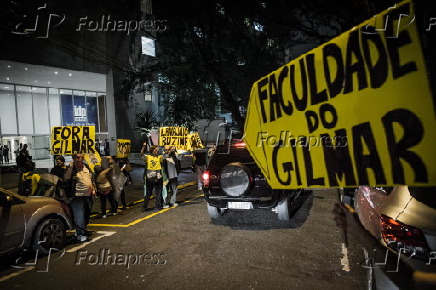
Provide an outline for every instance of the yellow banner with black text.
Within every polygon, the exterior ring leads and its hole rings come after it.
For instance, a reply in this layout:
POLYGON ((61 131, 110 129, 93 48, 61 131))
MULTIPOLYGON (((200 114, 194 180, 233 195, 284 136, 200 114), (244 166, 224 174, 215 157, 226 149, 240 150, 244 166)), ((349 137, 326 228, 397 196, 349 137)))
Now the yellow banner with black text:
POLYGON ((117 153, 116 158, 128 158, 130 155, 131 141, 127 139, 117 139, 117 153))
POLYGON ((58 126, 56 127, 52 127, 51 134, 51 149, 50 151, 52 155, 69 155, 90 153, 94 154, 96 153, 95 146, 95 126, 58 126))
POLYGON ((433 102, 420 42, 414 18, 413 1, 407 0, 381 13, 326 43, 303 55, 257 81, 252 86, 246 120, 244 140, 251 154, 272 187, 276 189, 285 189, 319 187, 354 187, 360 185, 392 186, 398 184, 416 185, 436 185, 436 164, 434 160, 434 150, 436 142, 436 121, 433 102))

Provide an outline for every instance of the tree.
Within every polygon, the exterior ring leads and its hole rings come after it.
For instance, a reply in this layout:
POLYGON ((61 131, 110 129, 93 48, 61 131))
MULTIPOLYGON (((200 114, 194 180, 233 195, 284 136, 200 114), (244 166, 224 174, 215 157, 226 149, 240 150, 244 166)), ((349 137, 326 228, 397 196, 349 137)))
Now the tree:
POLYGON ((176 112, 177 104, 185 104, 198 111, 197 106, 190 104, 191 99, 197 104, 201 104, 201 100, 208 97, 200 92, 199 88, 218 88, 207 92, 222 100, 222 106, 231 113, 241 130, 244 122, 240 109, 247 106, 251 86, 257 80, 297 56, 290 53, 290 49, 300 44, 308 44, 312 48, 336 36, 392 4, 393 1, 385 1, 382 8, 379 2, 374 0, 347 1, 343 0, 335 1, 306 1, 300 0, 294 1, 278 0, 250 1, 246 0, 236 1, 221 0, 207 1, 172 1, 154 1, 156 18, 167 20, 167 30, 158 35, 159 55, 158 59, 160 72, 165 78, 167 86, 165 90, 170 105, 175 106, 171 112, 176 112))

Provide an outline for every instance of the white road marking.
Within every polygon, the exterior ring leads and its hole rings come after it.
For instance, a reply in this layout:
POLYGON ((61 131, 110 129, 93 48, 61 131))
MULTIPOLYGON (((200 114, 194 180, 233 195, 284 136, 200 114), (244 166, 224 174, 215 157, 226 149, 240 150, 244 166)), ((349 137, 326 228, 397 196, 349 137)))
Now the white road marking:
POLYGON ((27 267, 29 268, 25 268, 21 270, 11 274, 7 276, 5 276, 0 278, 0 282, 3 282, 9 279, 19 275, 23 273, 28 271, 33 270, 36 268, 34 267, 27 267))
POLYGON ((343 271, 350 272, 349 260, 348 255, 348 250, 344 243, 342 243, 342 250, 343 258, 341 258, 341 262, 342 268, 343 271))
POLYGON ((95 233, 101 234, 103 234, 102 235, 92 239, 88 242, 82 243, 82 244, 66 251, 69 253, 75 252, 78 250, 83 248, 89 244, 95 242, 104 237, 106 237, 111 236, 117 232, 113 231, 98 231, 95 233))

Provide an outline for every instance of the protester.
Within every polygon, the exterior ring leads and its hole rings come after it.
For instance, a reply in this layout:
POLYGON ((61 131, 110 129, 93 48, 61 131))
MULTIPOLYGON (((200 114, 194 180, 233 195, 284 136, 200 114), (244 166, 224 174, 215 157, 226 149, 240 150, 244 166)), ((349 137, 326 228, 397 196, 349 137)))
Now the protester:
POLYGON ((203 180, 202 176, 205 171, 206 171, 207 161, 207 151, 203 149, 200 149, 193 152, 193 163, 194 169, 197 175, 198 189, 198 190, 202 190, 203 188, 203 180))
POLYGON ((156 212, 162 209, 162 188, 163 184, 162 171, 162 155, 158 155, 159 150, 158 146, 152 145, 150 151, 151 155, 144 155, 146 143, 144 143, 141 153, 145 162, 146 166, 145 182, 144 186, 145 196, 142 211, 144 213, 147 209, 148 203, 152 194, 153 189, 155 189, 155 194, 156 198, 154 211, 156 212))
POLYGON ((79 154, 77 155, 73 155, 73 160, 70 164, 65 174, 65 179, 68 184, 68 196, 72 196, 71 204, 76 225, 76 241, 83 242, 87 241, 86 232, 86 226, 89 221, 93 201, 91 196, 95 195, 95 186, 93 182, 93 176, 89 168, 83 161, 83 154, 79 154))
POLYGON ((100 141, 97 139, 95 143, 95 149, 98 154, 101 155, 100 148, 100 141))
POLYGON ((104 150, 105 156, 110 156, 110 150, 109 143, 108 139, 105 139, 104 150))
POLYGON ((128 158, 119 158, 117 161, 119 167, 127 178, 126 184, 131 184, 132 182, 133 181, 131 176, 130 173, 132 170, 132 168, 128 158))
POLYGON ((50 174, 54 175, 58 177, 57 190, 57 194, 55 194, 59 197, 65 197, 66 195, 66 185, 64 177, 67 169, 67 167, 65 164, 65 158, 61 155, 57 155, 55 159, 56 163, 56 165, 51 169, 50 174))
POLYGON ((30 156, 29 152, 27 148, 28 148, 28 145, 26 144, 25 143, 20 151, 20 153, 28 157, 30 156))
POLYGON ((209 148, 207 155, 207 163, 208 165, 212 157, 215 153, 216 149, 216 147, 214 144, 213 146, 209 148))
MULTIPOLYGON (((179 206, 176 200, 178 181, 178 176, 180 173, 180 162, 176 155, 176 149, 173 145, 172 147, 168 148, 165 153, 163 157, 164 163, 164 168, 166 175, 168 179, 167 190, 168 193, 171 192, 171 197, 169 202, 169 206, 179 206)), ((163 207, 167 208, 168 206, 166 205, 163 207)))
POLYGON ((16 162, 18 167, 22 172, 24 169, 24 167, 27 161, 31 161, 31 156, 29 155, 29 151, 27 150, 28 146, 27 144, 24 144, 21 150, 19 151, 18 156, 16 159, 16 162))
MULTIPOLYGON (((123 209, 127 209, 125 198, 125 193, 124 189, 127 179, 127 177, 123 174, 121 169, 118 166, 117 162, 115 162, 111 156, 106 156, 102 158, 102 165, 103 171, 109 167, 113 169, 108 173, 108 179, 111 185, 112 189, 112 194, 116 203, 118 209, 118 201, 120 198, 123 205, 123 209)), ((117 211, 110 212, 114 215, 121 211, 117 209, 117 211)))
POLYGON ((9 163, 9 150, 8 145, 4 145, 3 147, 3 151, 2 149, 4 158, 4 163, 9 163))
MULTIPOLYGON (((121 170, 126 177, 127 179, 125 184, 123 185, 125 186, 132 183, 132 178, 130 174, 130 173, 132 170, 131 166, 128 160, 128 158, 121 158, 119 159, 118 160, 118 165, 121 170)), ((123 210, 127 209, 130 207, 126 204, 125 191, 124 186, 122 192, 121 190, 120 199, 123 206, 123 210)))
POLYGON ((24 196, 29 196, 34 195, 34 194, 37 189, 39 181, 41 180, 41 176, 35 172, 35 163, 31 161, 27 161, 24 166, 24 171, 20 176, 18 188, 18 194, 24 196))
POLYGON ((117 215, 117 204, 115 200, 113 195, 112 188, 108 179, 108 173, 113 170, 112 166, 102 171, 102 167, 100 165, 96 165, 94 168, 96 174, 95 179, 96 179, 97 193, 100 198, 101 206, 101 217, 106 219, 106 201, 110 201, 111 209, 110 213, 117 215))

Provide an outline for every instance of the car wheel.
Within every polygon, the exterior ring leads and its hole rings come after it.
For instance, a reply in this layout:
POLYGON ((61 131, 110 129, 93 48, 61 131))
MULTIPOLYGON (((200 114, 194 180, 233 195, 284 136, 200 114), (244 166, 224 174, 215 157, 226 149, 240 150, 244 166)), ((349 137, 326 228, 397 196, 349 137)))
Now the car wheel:
POLYGON ((216 220, 220 219, 224 212, 224 210, 207 204, 207 207, 208 213, 211 219, 216 220))
POLYGON ((282 202, 277 205, 276 211, 278 215, 278 219, 281 221, 289 221, 290 219, 290 201, 289 197, 286 197, 282 202))
POLYGON ((46 219, 39 225, 35 233, 34 239, 34 243, 33 245, 35 250, 40 250, 38 251, 44 254, 49 254, 50 248, 59 250, 63 248, 65 244, 66 236, 66 232, 64 224, 60 220, 54 219, 46 219))

